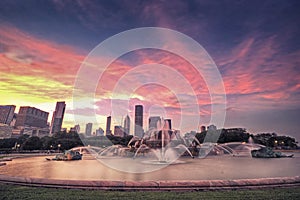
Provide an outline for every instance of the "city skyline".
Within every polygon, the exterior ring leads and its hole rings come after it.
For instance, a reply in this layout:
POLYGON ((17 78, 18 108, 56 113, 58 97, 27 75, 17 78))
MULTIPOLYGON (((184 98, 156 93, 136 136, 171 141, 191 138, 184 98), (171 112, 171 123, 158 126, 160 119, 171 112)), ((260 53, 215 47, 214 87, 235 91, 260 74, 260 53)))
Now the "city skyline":
MULTIPOLYGON (((95 102, 89 102, 83 110, 76 110, 73 106, 72 95, 77 77, 77 73, 89 52, 100 43, 111 36, 133 28, 146 27, 160 27, 172 29, 184 33, 202 45, 215 62, 223 79, 226 93, 226 117, 224 127, 245 127, 250 133, 271 132, 292 136, 300 140, 298 121, 300 110, 300 75, 299 67, 300 51, 298 36, 300 32, 298 24, 300 17, 297 9, 299 5, 298 1, 260 1, 242 2, 177 1, 172 4, 160 1, 122 1, 114 2, 78 1, 74 2, 42 1, 0 1, 0 105, 16 105, 16 111, 22 106, 32 106, 48 112, 50 121, 57 101, 66 101, 66 107, 63 126, 69 128, 79 123, 74 118, 74 112, 79 113, 82 128, 87 123, 92 123, 97 127, 105 128, 106 118, 112 111, 110 106, 113 101, 124 101, 124 93, 112 98, 112 91, 117 81, 137 65, 155 63, 167 65, 181 73, 189 82, 195 93, 199 107, 200 125, 204 124, 209 125, 212 104, 209 91, 202 76, 196 76, 189 63, 182 58, 160 51, 149 50, 132 52, 122 56, 114 61, 101 79, 95 93, 95 102), (96 120, 86 115, 95 109, 96 120)), ((144 128, 150 115, 172 119, 172 125, 175 129, 179 128, 179 115, 181 106, 189 106, 190 98, 187 94, 183 95, 185 104, 181 105, 171 86, 176 82, 167 71, 161 70, 158 74, 166 79, 168 85, 146 85, 136 89, 129 100, 129 104, 124 115, 112 118, 111 127, 123 124, 122 117, 128 116, 134 120, 134 106, 140 104, 144 105, 144 128)), ((140 76, 131 79, 136 82, 148 77, 140 76)), ((91 79, 92 83, 97 83, 98 79, 91 79)))

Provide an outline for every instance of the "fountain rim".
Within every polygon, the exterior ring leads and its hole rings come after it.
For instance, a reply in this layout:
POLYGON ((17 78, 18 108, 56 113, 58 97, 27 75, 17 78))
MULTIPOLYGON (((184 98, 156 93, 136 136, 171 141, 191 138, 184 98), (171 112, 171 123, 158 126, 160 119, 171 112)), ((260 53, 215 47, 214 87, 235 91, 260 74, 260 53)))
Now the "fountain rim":
POLYGON ((288 177, 260 178, 256 179, 244 179, 222 180, 182 180, 178 181, 174 180, 170 181, 121 181, 113 180, 115 181, 103 180, 75 180, 53 179, 40 178, 18 177, 3 175, 0 174, 0 183, 26 186, 39 187, 54 188, 77 189, 102 190, 131 191, 187 191, 228 190, 251 189, 273 188, 281 187, 279 188, 288 187, 300 187, 300 176, 288 177))
MULTIPOLYGON (((57 179, 40 178, 15 176, 0 174, 0 183, 15 185, 29 186, 36 187, 54 188, 77 189, 99 190, 132 191, 191 191, 224 190, 258 189, 267 188, 277 188, 300 187, 300 176, 280 177, 257 178, 251 179, 232 179, 198 180, 151 180, 143 181, 109 180, 79 180, 57 179)), ((25 158, 27 157, 15 157, 12 159, 18 159, 25 158)), ((45 156, 43 155, 35 155, 38 156, 45 156)), ((31 155, 30 157, 35 157, 31 155)))

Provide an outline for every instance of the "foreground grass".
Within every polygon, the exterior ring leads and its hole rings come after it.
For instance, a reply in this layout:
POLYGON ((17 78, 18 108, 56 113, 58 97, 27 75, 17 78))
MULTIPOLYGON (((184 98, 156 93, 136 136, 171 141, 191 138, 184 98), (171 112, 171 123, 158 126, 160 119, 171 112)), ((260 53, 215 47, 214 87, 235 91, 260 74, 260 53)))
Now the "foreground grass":
POLYGON ((11 200, 20 199, 24 200, 27 199, 47 199, 51 200, 58 199, 72 200, 87 199, 152 199, 245 199, 249 200, 254 199, 256 200, 261 199, 272 199, 276 200, 283 199, 300 199, 300 187, 294 188, 281 188, 273 189, 251 190, 227 191, 212 191, 190 192, 136 192, 114 191, 86 190, 64 189, 47 188, 31 187, 11 185, 4 184, 0 183, 0 199, 13 199, 11 200))

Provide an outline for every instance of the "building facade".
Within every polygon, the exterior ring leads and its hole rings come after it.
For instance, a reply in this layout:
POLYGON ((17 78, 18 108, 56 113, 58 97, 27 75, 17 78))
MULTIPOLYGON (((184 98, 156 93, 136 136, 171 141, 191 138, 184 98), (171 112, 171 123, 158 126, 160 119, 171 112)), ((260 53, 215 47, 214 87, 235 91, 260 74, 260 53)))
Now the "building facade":
POLYGON ((130 133, 130 117, 127 115, 124 120, 124 131, 126 135, 129 135, 130 133))
POLYGON ((143 126, 143 106, 141 105, 136 105, 135 108, 135 126, 134 135, 140 138, 142 138, 144 133, 143 126))
POLYGON ((6 124, 0 124, 0 139, 9 138, 11 137, 13 128, 10 126, 6 124))
POLYGON ((92 123, 88 123, 86 124, 85 135, 87 136, 91 136, 92 134, 92 128, 93 124, 92 123))
POLYGON ((150 129, 154 129, 158 130, 161 129, 161 118, 158 116, 152 116, 150 117, 149 118, 149 131, 150 129))
POLYGON ((79 124, 75 125, 75 126, 70 128, 70 132, 74 132, 79 134, 80 132, 80 125, 79 124))
POLYGON ((13 119, 14 113, 16 106, 14 105, 0 105, 0 123, 10 125, 10 124, 13 119))
POLYGON ((172 130, 172 123, 171 119, 164 119, 164 129, 171 130, 172 130))
POLYGON ((16 120, 15 126, 19 127, 23 127, 27 126, 32 127, 46 128, 47 126, 47 122, 49 113, 33 107, 25 106, 21 106, 23 107, 20 107, 16 120))
POLYGON ((57 102, 56 105, 55 111, 53 113, 53 117, 52 117, 50 133, 52 134, 57 133, 61 131, 63 121, 65 110, 66 105, 65 102, 57 102))
POLYGON ((107 117, 106 128, 106 135, 111 135, 111 116, 109 116, 107 117))

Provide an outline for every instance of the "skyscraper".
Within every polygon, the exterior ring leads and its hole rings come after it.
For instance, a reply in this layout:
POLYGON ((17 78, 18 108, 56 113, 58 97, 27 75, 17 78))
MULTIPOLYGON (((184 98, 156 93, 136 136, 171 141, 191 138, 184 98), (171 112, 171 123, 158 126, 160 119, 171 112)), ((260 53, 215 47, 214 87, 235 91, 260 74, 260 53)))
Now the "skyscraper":
POLYGON ((51 129, 50 133, 55 134, 53 133, 58 133, 61 129, 63 121, 65 110, 66 105, 64 101, 62 102, 57 102, 56 105, 55 111, 54 111, 51 124, 51 129))
POLYGON ((143 136, 143 106, 141 105, 136 105, 135 108, 135 126, 134 135, 140 138, 144 137, 143 136))
POLYGON ((13 118, 15 109, 17 107, 14 105, 1 105, 0 108, 0 123, 7 124, 8 126, 11 122, 13 118))
POLYGON ((106 135, 111 135, 111 116, 109 116, 107 117, 106 128, 106 135))
POLYGON ((126 135, 129 135, 130 133, 130 117, 128 115, 125 117, 124 124, 124 131, 126 135))
POLYGON ((15 126, 24 127, 26 126, 43 128, 47 127, 47 122, 49 113, 38 109, 33 107, 25 106, 21 106, 23 107, 20 107, 16 120, 15 126))
POLYGON ((172 130, 172 126, 171 119, 165 119, 164 122, 164 128, 170 130, 172 130))
POLYGON ((92 128, 93 124, 92 123, 88 123, 86 124, 85 135, 87 136, 91 136, 92 132, 92 128))
POLYGON ((161 127, 161 118, 158 116, 152 116, 150 117, 149 118, 149 130, 154 128, 155 129, 160 129, 161 127))

